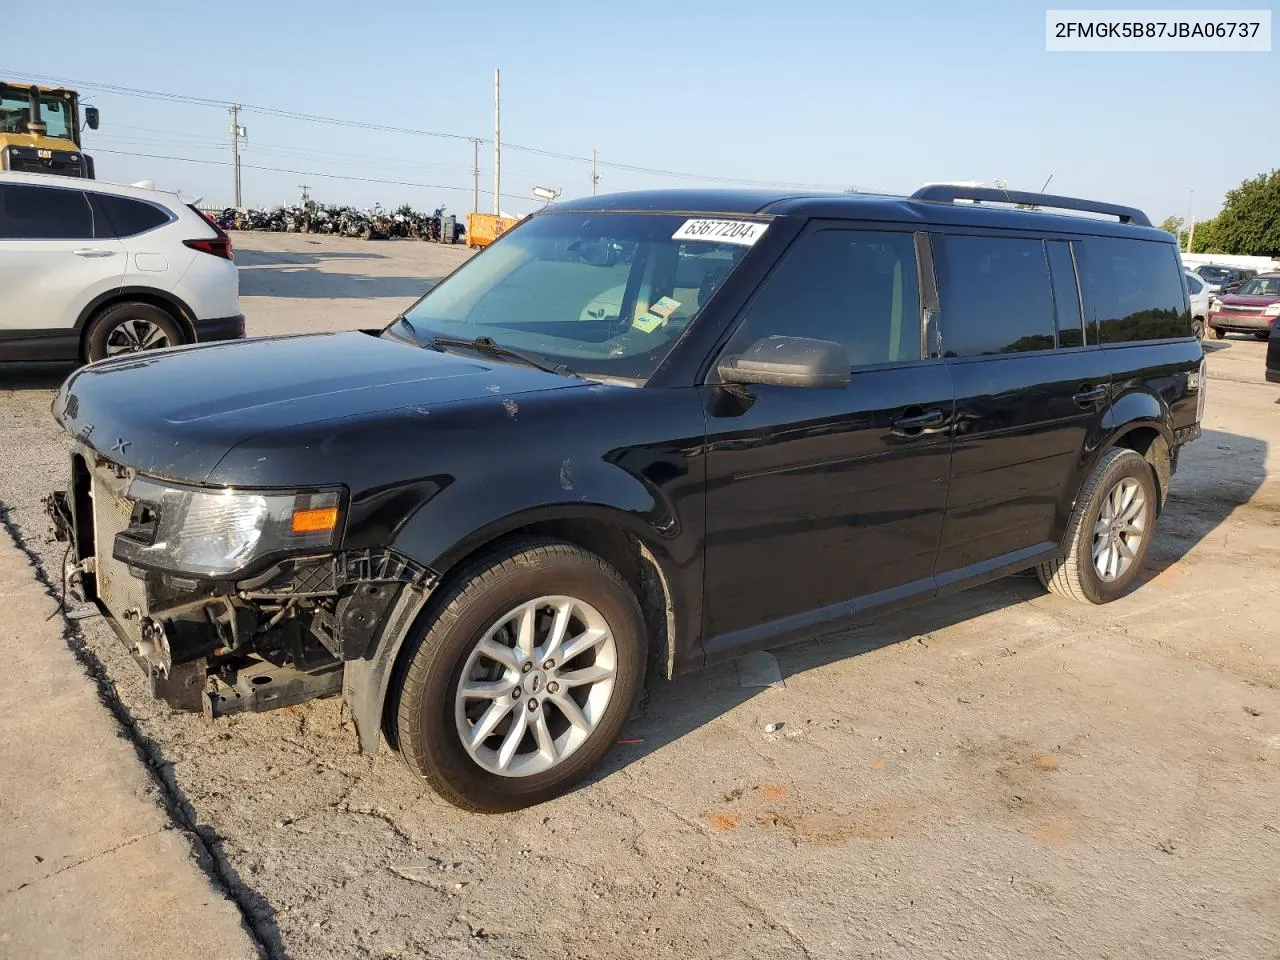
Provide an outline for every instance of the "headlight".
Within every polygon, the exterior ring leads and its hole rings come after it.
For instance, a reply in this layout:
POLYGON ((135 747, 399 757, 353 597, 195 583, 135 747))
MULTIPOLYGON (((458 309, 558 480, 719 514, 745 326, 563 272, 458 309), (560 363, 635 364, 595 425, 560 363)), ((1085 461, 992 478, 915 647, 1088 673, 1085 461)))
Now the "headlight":
POLYGON ((221 490, 181 487, 139 476, 131 484, 128 495, 135 503, 129 527, 115 539, 113 557, 133 565, 213 577, 230 575, 269 553, 325 548, 334 545, 339 520, 340 494, 336 491, 299 493, 269 491, 221 490))
POLYGON ((1280 301, 1267 307, 1263 312, 1264 315, 1273 317, 1280 316, 1280 301))

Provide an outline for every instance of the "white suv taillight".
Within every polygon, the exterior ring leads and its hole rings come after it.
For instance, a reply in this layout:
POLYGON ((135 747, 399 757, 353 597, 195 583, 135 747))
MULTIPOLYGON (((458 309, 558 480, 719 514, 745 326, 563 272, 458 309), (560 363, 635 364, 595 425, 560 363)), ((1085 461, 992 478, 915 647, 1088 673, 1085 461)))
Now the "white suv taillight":
POLYGON ((213 219, 193 205, 188 204, 189 208, 198 214, 215 232, 216 236, 212 238, 190 239, 182 241, 186 246, 234 262, 234 253, 230 237, 213 219))

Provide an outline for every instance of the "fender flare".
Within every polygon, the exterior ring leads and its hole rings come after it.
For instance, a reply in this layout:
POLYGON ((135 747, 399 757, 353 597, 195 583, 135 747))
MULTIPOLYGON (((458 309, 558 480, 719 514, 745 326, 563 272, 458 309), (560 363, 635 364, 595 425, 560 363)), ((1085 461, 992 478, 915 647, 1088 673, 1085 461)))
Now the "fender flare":
POLYGON ((179 322, 183 324, 185 331, 193 343, 196 337, 194 325, 195 313, 183 300, 170 292, 153 287, 133 286, 122 286, 95 296, 83 309, 77 319, 74 328, 78 335, 82 337, 89 322, 104 306, 114 301, 126 302, 131 299, 143 298, 163 302, 170 308, 179 322))
POLYGON ((673 559, 639 531, 643 524, 626 511, 598 503, 562 503, 513 513, 488 522, 458 541, 429 565, 436 577, 425 590, 405 585, 384 621, 384 625, 370 656, 344 663, 343 696, 352 713, 362 754, 376 755, 381 737, 388 693, 405 641, 428 609, 431 599, 446 578, 470 557, 504 537, 534 523, 557 520, 594 520, 635 538, 641 559, 654 567, 664 596, 665 643, 669 662, 662 664, 669 674, 673 670, 676 646, 674 609, 680 600, 673 595, 673 559))

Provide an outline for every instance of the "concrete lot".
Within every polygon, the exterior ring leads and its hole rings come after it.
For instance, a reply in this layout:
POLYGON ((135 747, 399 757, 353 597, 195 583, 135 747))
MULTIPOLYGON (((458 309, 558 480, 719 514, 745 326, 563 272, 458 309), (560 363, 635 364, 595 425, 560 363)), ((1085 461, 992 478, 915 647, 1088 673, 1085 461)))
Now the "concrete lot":
MULTIPOLYGON (((1046 595, 1034 579, 1016 578, 778 653, 785 689, 742 687, 733 664, 660 688, 600 774, 569 797, 510 816, 462 814, 422 790, 392 754, 363 758, 338 700, 209 723, 148 700, 139 674, 100 620, 83 621, 84 655, 125 703, 171 789, 189 805, 271 957, 504 957, 1026 958, 1259 958, 1280 955, 1280 620, 1269 613, 1280 567, 1280 388, 1263 383, 1263 343, 1236 338, 1207 344, 1211 375, 1204 436, 1186 449, 1142 585, 1121 601, 1094 609, 1046 595)), ((421 277, 439 276, 467 254, 435 244, 236 234, 250 334, 381 325, 415 297, 421 277)), ((10 529, 55 572, 62 552, 47 542, 38 497, 63 482, 64 456, 47 408, 63 371, 14 369, 0 372, 0 497, 10 529)))

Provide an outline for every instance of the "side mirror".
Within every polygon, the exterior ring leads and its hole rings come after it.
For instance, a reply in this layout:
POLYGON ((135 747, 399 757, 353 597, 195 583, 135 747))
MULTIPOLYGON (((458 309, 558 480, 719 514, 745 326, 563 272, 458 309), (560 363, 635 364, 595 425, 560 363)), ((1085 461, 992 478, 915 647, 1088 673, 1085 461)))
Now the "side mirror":
POLYGON ((100 116, 98 107, 88 105, 85 109, 85 118, 88 129, 97 130, 99 126, 100 116))
POLYGON ((820 388, 843 388, 850 381, 850 364, 847 353, 842 345, 831 341, 787 336, 771 336, 753 342, 742 354, 722 358, 716 370, 725 383, 820 388))

